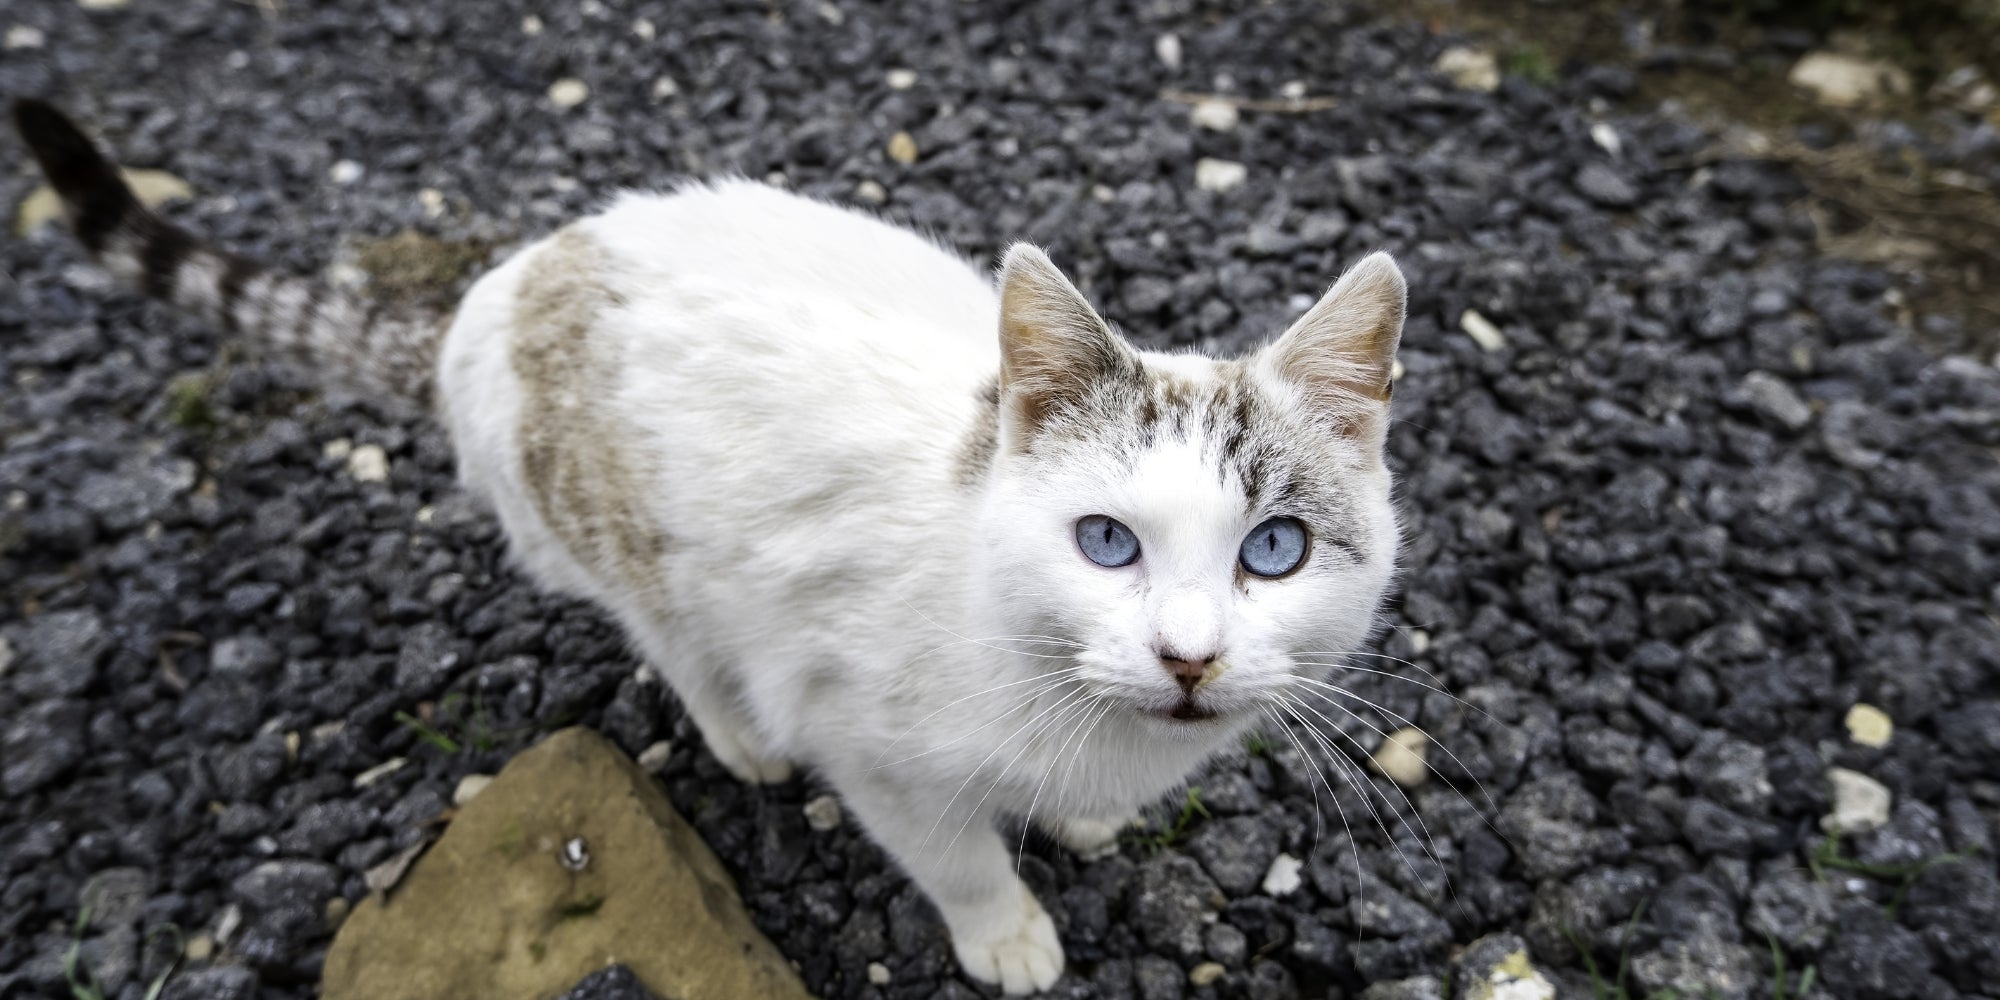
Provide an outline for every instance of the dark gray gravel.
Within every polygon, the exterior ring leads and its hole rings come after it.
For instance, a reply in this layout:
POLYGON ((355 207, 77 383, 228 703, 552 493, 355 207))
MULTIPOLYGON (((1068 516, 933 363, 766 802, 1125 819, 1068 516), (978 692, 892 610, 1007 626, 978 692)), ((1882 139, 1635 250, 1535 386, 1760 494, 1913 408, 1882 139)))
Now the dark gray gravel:
MULTIPOLYGON (((1817 257, 1795 178, 1764 162, 1687 165, 1709 136, 1670 114, 1624 106, 1630 71, 1573 66, 1549 89, 1511 79, 1492 95, 1457 91, 1428 68, 1451 39, 1332 3, 1020 5, 1001 20, 979 4, 466 2, 379 6, 192 0, 89 13, 72 3, 7 3, 0 22, 39 27, 47 43, 0 56, 0 92, 55 97, 136 165, 172 168, 202 195, 174 214, 215 239, 304 270, 405 226, 502 247, 543 233, 620 187, 730 170, 849 202, 865 180, 887 191, 886 214, 984 254, 1016 237, 1041 241, 1137 339, 1231 350, 1271 330, 1364 250, 1398 251, 1414 289, 1392 452, 1408 516, 1407 570, 1383 653, 1416 660, 1470 704, 1365 674, 1353 688, 1432 733, 1444 782, 1327 796, 1286 738, 1203 779, 1210 811, 1177 847, 1086 863, 1030 843, 1022 869, 1057 917, 1072 960, 1057 997, 1248 997, 1431 996, 1452 972, 1455 946, 1515 934, 1566 995, 1588 995, 1578 944, 1607 969, 1629 953, 1636 988, 1768 996, 1772 939, 1843 999, 2000 997, 2000 895, 1992 852, 2000 805, 2000 462, 2000 380, 1988 362, 1922 352, 1902 323, 1949 333, 1946 318, 1905 314, 1882 270, 1817 257), (1842 844, 1843 856, 1906 867, 1958 853, 1909 881, 1821 866, 1828 765, 1870 773, 1895 793, 1893 824, 1842 844), (1309 116, 1251 112, 1228 134, 1195 129, 1165 87, 1274 97, 1292 80, 1340 104, 1309 116), (1856 700, 1883 706, 1898 728, 1883 750, 1849 744, 1841 719, 1856 700), (1249 179, 1227 194, 1196 190, 1193 164, 1205 155, 1244 162, 1249 179), (1274 900, 1259 885, 1275 851, 1303 860, 1302 888, 1274 900), (1467 307, 1496 322, 1508 343, 1488 353, 1458 329, 1467 307), (572 75, 591 87, 582 106, 559 112, 545 90, 572 75), (902 129, 921 153, 906 167, 884 151, 902 129), (1601 120, 1621 137, 1617 158, 1589 138, 1601 120), (1186 53, 1178 70, 1155 55, 1168 32, 1186 53), (1225 974, 1199 987, 1186 974, 1210 960, 1225 974), (351 184, 328 180, 341 159, 364 168, 351 184)), ((462 774, 493 772, 540 729, 581 720, 633 751, 672 738, 665 787, 737 876, 755 919, 825 998, 972 997, 927 906, 852 825, 817 834, 802 821, 811 781, 754 791, 727 780, 599 614, 537 593, 507 567, 494 524, 456 497, 439 429, 394 404, 319 393, 308 374, 248 362, 185 317, 115 294, 56 234, 0 246, 0 686, 0 996, 66 996, 59 964, 92 879, 117 889, 117 917, 87 929, 86 958, 121 1000, 135 1000, 163 961, 141 935, 166 924, 222 939, 215 958, 178 972, 171 998, 310 997, 330 933, 328 896, 361 897, 363 871, 419 838, 462 774), (358 484, 326 446, 337 439, 385 449, 389 480, 358 484), (459 751, 447 753, 396 721, 426 702, 459 751), (206 379, 207 421, 176 405, 190 375, 206 379)), ((12 205, 34 182, 10 138, 0 199, 12 205)), ((1991 144, 1963 143, 1965 171, 2000 177, 1991 144)), ((572 996, 635 996, 611 973, 572 996)))

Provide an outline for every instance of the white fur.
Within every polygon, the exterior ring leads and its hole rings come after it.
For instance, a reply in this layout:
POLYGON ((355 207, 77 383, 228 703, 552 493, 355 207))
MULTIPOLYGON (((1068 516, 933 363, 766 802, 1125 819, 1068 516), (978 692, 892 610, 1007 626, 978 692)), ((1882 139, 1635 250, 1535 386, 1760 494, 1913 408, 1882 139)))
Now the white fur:
MULTIPOLYGON (((960 446, 981 410, 980 389, 998 370, 999 297, 986 274, 920 238, 873 219, 746 182, 726 182, 665 195, 629 195, 577 227, 616 257, 612 284, 621 300, 599 333, 620 339, 626 357, 617 391, 573 405, 602 408, 655 463, 647 510, 677 542, 662 559, 663 595, 616 587, 566 549, 535 507, 517 441, 524 394, 508 355, 516 289, 545 246, 534 245, 479 281, 463 302, 442 350, 439 386, 466 483, 495 507, 523 564, 546 585, 595 599, 619 616, 648 662, 674 686, 720 761, 745 780, 782 780, 794 760, 814 767, 939 906, 967 972, 1017 993, 1049 986, 1063 966, 1053 926, 1021 881, 994 818, 1032 814, 1073 847, 1088 850, 1238 737, 1296 668, 1292 652, 1353 649, 1364 640, 1389 573, 1395 536, 1379 454, 1358 465, 1354 485, 1377 543, 1367 564, 1329 565, 1291 580, 1236 582, 1236 547, 1261 517, 1192 445, 1165 441, 1124 477, 1108 462, 1024 463, 1002 456, 980 486, 959 481, 960 446), (1222 717, 1192 724, 1156 717, 1181 697, 1153 653, 1160 646, 1219 655, 1228 668, 1202 691, 1222 717), (1076 518, 1097 512, 1123 520, 1143 539, 1144 558, 1112 571, 1085 560, 1071 536, 1076 518)), ((1207 359, 1140 354, 1195 381, 1212 377, 1207 359)))

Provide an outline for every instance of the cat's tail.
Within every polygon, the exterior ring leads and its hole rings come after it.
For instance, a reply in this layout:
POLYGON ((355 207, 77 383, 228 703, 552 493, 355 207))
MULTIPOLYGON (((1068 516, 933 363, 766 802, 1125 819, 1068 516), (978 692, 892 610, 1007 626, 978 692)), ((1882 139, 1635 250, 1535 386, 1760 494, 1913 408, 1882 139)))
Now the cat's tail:
POLYGON ((48 102, 22 98, 12 104, 15 125, 59 197, 75 235, 105 269, 132 288, 181 307, 275 355, 295 361, 357 390, 389 393, 426 404, 430 401, 441 319, 387 306, 313 280, 274 271, 251 259, 209 245, 151 212, 140 202, 114 166, 75 124, 48 102))

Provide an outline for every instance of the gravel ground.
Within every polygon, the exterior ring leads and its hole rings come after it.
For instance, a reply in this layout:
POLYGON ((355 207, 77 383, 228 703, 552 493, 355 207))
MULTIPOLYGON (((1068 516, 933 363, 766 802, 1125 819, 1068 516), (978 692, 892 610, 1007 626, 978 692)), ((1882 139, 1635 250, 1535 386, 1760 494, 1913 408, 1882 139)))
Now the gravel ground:
MULTIPOLYGON (((1769 996, 1773 946, 1843 999, 2000 997, 2000 679, 1999 379, 1989 363, 1926 354, 1884 273, 1816 256, 1794 179, 1754 161, 1687 166, 1708 136, 1667 113, 1621 107, 1628 71, 1575 66, 1548 89, 1511 79, 1493 94, 1457 90, 1429 67, 1452 39, 1319 0, 1278 0, 1231 13, 1173 0, 1124 5, 1022 4, 999 23, 982 4, 739 2, 324 4, 188 0, 108 11, 12 0, 0 22, 39 28, 45 44, 0 54, 0 92, 55 96, 134 165, 171 168, 201 194, 174 214, 222 242, 307 270, 404 227, 497 247, 542 234, 619 187, 726 169, 865 204, 982 254, 1016 237, 1040 240, 1138 340, 1234 350, 1279 325, 1347 261, 1378 246, 1399 252, 1414 290, 1392 446, 1410 537, 1403 589, 1383 652, 1422 663, 1472 707, 1381 676, 1354 677, 1355 690, 1429 729, 1442 775, 1404 798, 1390 785, 1339 794, 1351 831, 1280 734, 1199 780, 1209 812, 1166 850, 1139 844, 1091 865, 1034 842, 1022 866, 1056 916, 1072 961, 1060 997, 1429 997, 1476 938, 1515 934, 1566 996, 1590 996, 1579 944, 1607 971, 1628 956, 1636 994, 1769 996), (1305 115, 1246 111, 1232 131, 1200 130, 1163 87, 1275 98, 1293 81, 1339 105, 1305 115), (1871 775, 1894 793, 1891 823, 1826 845, 1831 765, 1871 775), (1850 743, 1842 720, 1856 701, 1881 706, 1897 727, 1883 749, 1850 743), (1300 888, 1272 897, 1259 883, 1280 851, 1304 862, 1300 888), (1246 166, 1235 190, 1197 189, 1203 156, 1246 166), (1488 351, 1459 329, 1467 307, 1493 320, 1505 342, 1488 351), (563 77, 588 84, 582 104, 559 109, 547 93, 563 77), (914 139, 914 164, 889 153, 899 130, 914 139)), ((921 899, 851 824, 820 833, 806 821, 811 779, 756 792, 730 782, 597 613, 539 594, 505 564, 495 524, 453 494, 447 441, 415 412, 317 392, 305 374, 248 363, 188 320, 103 287, 63 238, 0 246, 0 737, 0 995, 63 996, 61 964, 87 884, 97 900, 83 954, 118 998, 137 998, 161 963, 140 936, 169 923, 216 948, 175 975, 170 998, 307 998, 343 902, 363 896, 363 871, 421 837, 464 774, 493 772, 539 729, 581 719, 633 752, 671 739, 664 784, 738 878, 754 917, 824 997, 975 997, 921 899), (395 716, 427 705, 456 753, 425 741, 395 716), (386 480, 358 481, 352 454, 386 454, 386 480)), ((11 137, 0 195, 10 205, 34 183, 11 137)), ((1992 150, 1974 141, 1964 169, 2000 175, 1992 150)))

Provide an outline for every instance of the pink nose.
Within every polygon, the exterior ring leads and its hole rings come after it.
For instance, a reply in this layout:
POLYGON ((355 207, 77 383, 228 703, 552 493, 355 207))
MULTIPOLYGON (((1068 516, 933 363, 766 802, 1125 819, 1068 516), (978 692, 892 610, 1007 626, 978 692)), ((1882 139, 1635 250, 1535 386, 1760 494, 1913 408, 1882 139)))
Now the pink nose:
POLYGON ((1216 658, 1213 653, 1197 657, 1190 657, 1172 649, 1162 648, 1157 651, 1163 667, 1179 685, 1185 694, 1191 695, 1203 676, 1207 668, 1216 658))

